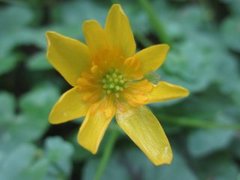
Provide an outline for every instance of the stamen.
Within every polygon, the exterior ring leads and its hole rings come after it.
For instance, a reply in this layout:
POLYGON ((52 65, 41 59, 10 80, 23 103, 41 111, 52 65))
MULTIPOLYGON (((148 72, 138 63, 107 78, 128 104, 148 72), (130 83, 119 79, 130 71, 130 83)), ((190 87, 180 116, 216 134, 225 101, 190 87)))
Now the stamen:
POLYGON ((123 75, 119 70, 115 69, 111 69, 104 75, 102 81, 101 79, 103 89, 105 90, 106 94, 115 94, 115 97, 119 98, 119 92, 123 91, 123 90, 126 86, 126 81, 123 75))

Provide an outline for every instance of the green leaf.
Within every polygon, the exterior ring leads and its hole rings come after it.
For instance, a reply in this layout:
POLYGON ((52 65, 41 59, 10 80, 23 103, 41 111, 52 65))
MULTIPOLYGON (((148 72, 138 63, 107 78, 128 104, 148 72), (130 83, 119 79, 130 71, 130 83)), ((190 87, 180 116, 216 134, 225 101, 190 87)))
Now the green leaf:
POLYGON ((32 161, 35 155, 36 148, 34 146, 27 144, 22 144, 22 145, 15 149, 11 150, 8 155, 5 156, 0 165, 0 179, 12 180, 21 179, 21 174, 30 167, 32 161), (20 175, 20 179, 19 177, 20 175))
MULTIPOLYGON (((173 150, 173 163, 168 166, 164 166, 157 171, 157 176, 159 180, 163 179, 166 180, 187 180, 197 180, 197 178, 193 172, 188 165, 182 154, 181 154, 175 150, 174 152, 173 150)), ((152 174, 152 178, 154 179, 154 177, 152 174)))
MULTIPOLYGON (((147 16, 143 11, 142 7, 140 3, 137 3, 133 1, 124 1, 122 0, 121 3, 121 5, 129 19, 131 27, 133 31, 137 38, 139 34, 140 36, 139 38, 145 35, 150 32, 151 28, 148 17, 147 16)), ((140 40, 141 42, 141 39, 137 39, 140 40)))
POLYGON ((0 55, 0 75, 2 75, 6 73, 7 73, 15 68, 20 59, 21 59, 22 55, 18 53, 10 53, 12 54, 2 57, 0 55))
MULTIPOLYGON (((224 129, 200 129, 194 131, 188 135, 187 140, 187 145, 190 153, 195 157, 200 157, 208 155, 216 151, 218 151, 224 149, 228 147, 235 134, 236 133, 232 130, 224 129)), ((231 122, 234 122, 230 118, 223 114, 218 114, 217 119, 218 122, 224 124, 231 124, 231 122)))
POLYGON ((45 179, 49 180, 62 179, 69 179, 72 164, 71 163, 71 159, 73 151, 73 149, 72 145, 66 142, 62 139, 58 137, 50 137, 48 138, 47 138, 44 145, 44 149, 39 149, 35 151, 35 155, 33 160, 32 160, 30 165, 20 173, 18 179, 26 180, 30 180, 34 179, 39 180, 45 179))
POLYGON ((44 149, 38 149, 34 146, 30 144, 23 143, 8 151, 4 152, 0 150, 0 179, 15 180, 15 179, 24 180, 30 180, 34 179, 39 180, 46 179, 50 180, 61 179, 68 179, 71 171, 71 158, 73 153, 73 149, 72 145, 66 142, 62 139, 58 137, 47 138, 45 142, 44 149))
POLYGON ((236 51, 240 52, 240 16, 231 16, 226 19, 225 19, 220 28, 221 30, 221 35, 225 44, 230 48, 236 51))
POLYGON ((1 31, 3 31, 7 32, 8 30, 13 31, 17 30, 15 29, 21 27, 22 27, 30 23, 33 18, 33 15, 30 9, 25 6, 6 6, 0 8, 0 17, 5 17, 0 19, 0 23, 2 27, 6 27, 1 29, 1 31), (10 21, 13 20, 15 21, 10 21))
POLYGON ((59 6, 59 10, 61 13, 61 18, 64 24, 69 25, 78 24, 79 27, 81 27, 81 25, 83 22, 83 21, 91 19, 95 19, 101 23, 102 24, 104 24, 105 20, 105 17, 107 12, 107 8, 103 7, 105 6, 100 6, 95 3, 94 3, 91 1, 85 1, 81 2, 77 1, 74 1, 70 3, 64 3, 59 6))
POLYGON ((27 65, 29 69, 34 70, 45 70, 52 69, 52 67, 49 63, 46 58, 46 53, 44 52, 39 52, 41 53, 37 53, 32 56, 28 61, 27 65))
POLYGON ((49 125, 48 119, 48 115, 52 107, 58 98, 59 96, 59 92, 56 88, 56 87, 48 85, 49 84, 44 84, 37 87, 28 93, 22 96, 20 100, 20 106, 22 113, 22 114, 19 118, 18 122, 18 126, 15 127, 15 132, 19 132, 19 135, 25 137, 30 137, 34 140, 41 137, 41 136, 45 131, 49 125))
POLYGON ((19 116, 14 115, 14 116, 8 118, 4 124, 1 124, 0 142, 1 146, 0 147, 0 151, 4 152, 8 152, 9 150, 17 148, 17 147, 23 143, 34 141, 38 139, 42 136, 46 129, 48 125, 48 121, 47 120, 43 121, 38 119, 23 115, 17 115, 19 116))
POLYGON ((0 148, 3 152, 7 152, 11 149, 18 147, 21 143, 34 141, 40 138, 45 132, 49 125, 48 118, 48 114, 53 105, 57 99, 59 95, 58 90, 54 86, 50 86, 46 84, 36 88, 32 91, 24 95, 20 99, 20 114, 17 115, 13 112, 15 111, 14 106, 14 99, 9 95, 5 93, 1 93, 0 100, 5 101, 7 106, 1 106, 0 112, 4 111, 3 115, 0 121, 1 125, 0 148))
POLYGON ((237 15, 239 16, 240 14, 239 8, 238 8, 240 5, 240 1, 236 0, 221 0, 224 1, 229 4, 230 9, 232 13, 232 14, 237 15))
MULTIPOLYGON (((174 116, 172 117, 189 117, 189 119, 193 118, 205 120, 206 124, 208 120, 213 120, 216 118, 216 114, 223 113, 224 111, 225 110, 232 109, 233 106, 231 97, 225 95, 218 91, 220 90, 215 88, 217 87, 211 87, 207 89, 202 93, 197 95, 193 95, 180 104, 173 105, 164 109, 160 109, 165 113, 163 114, 172 115, 174 116)), ((160 111, 159 109, 158 107, 158 111, 160 111)))
POLYGON ((40 180, 47 179, 46 176, 47 178, 48 169, 50 165, 49 160, 44 157, 40 158, 42 159, 37 160, 37 161, 32 163, 30 167, 25 171, 22 174, 22 179, 25 180, 40 180))
POLYGON ((48 115, 52 107, 56 101, 59 97, 59 92, 57 88, 55 86, 47 84, 40 84, 39 86, 35 88, 31 91, 21 97, 20 102, 20 107, 22 111, 25 115, 28 115, 33 118, 41 118, 45 120, 43 121, 47 121, 48 115))
POLYGON ((240 91, 240 84, 237 84, 236 88, 234 90, 231 95, 231 96, 236 104, 238 109, 239 109, 240 105, 240 95, 239 97, 240 91))
POLYGON ((210 34, 195 34, 195 36, 189 36, 189 38, 183 42, 178 44, 169 54, 165 63, 159 71, 162 79, 169 81, 176 84, 179 84, 190 89, 190 93, 200 92, 207 89, 211 85, 216 83, 219 84, 222 91, 227 94, 231 94, 233 90, 237 87, 237 82, 240 78, 238 74, 238 70, 236 60, 232 55, 227 52, 225 48, 219 40, 215 36, 210 34), (197 44, 194 42, 198 42, 197 44))
POLYGON ((176 8, 175 6, 171 6, 171 4, 166 1, 154 1, 153 4, 159 16, 159 19, 162 21, 167 32, 171 37, 173 39, 179 40, 186 39, 193 34, 196 35, 198 34, 198 31, 202 31, 203 28, 207 28, 209 24, 207 23, 211 21, 212 17, 212 12, 205 9, 198 5, 190 4, 186 6, 182 6, 181 8, 176 8), (158 11, 157 7, 161 7, 161 11, 158 11), (206 26, 202 26, 203 23, 206 26))
POLYGON ((9 41, 13 41, 14 43, 14 47, 20 45, 34 45, 42 49, 45 49, 47 44, 46 41, 45 34, 47 30, 46 28, 40 28, 36 29, 28 27, 26 27, 18 30, 17 34, 15 34, 11 35, 11 39, 8 38, 9 41))
POLYGON ((6 92, 0 92, 0 101, 2 105, 0 107, 0 115, 1 113, 0 124, 1 124, 5 121, 10 119, 14 116, 15 112, 15 99, 10 93, 6 92))
POLYGON ((83 40, 83 33, 81 30, 81 28, 83 21, 91 19, 95 19, 99 21, 99 22, 103 24, 104 23, 107 10, 104 6, 100 6, 95 3, 91 1, 71 1, 73 2, 63 3, 59 4, 52 13, 54 18, 56 22, 54 25, 49 27, 49 31, 50 30, 56 31, 63 34, 67 36, 74 37, 83 40))
POLYGON ((62 139, 58 137, 50 137, 46 140, 45 145, 45 150, 46 156, 50 163, 52 167, 53 168, 49 168, 49 173, 52 174, 61 174, 65 176, 69 176, 71 171, 72 166, 71 165, 71 159, 74 150, 72 145, 62 139))
MULTIPOLYGON (((158 180, 162 179, 167 180, 196 180, 196 178, 192 171, 190 170, 185 161, 177 151, 178 150, 174 150, 174 158, 172 164, 168 165, 165 165, 157 167, 152 164, 146 157, 142 152, 135 147, 134 149, 130 148, 123 150, 115 152, 112 156, 106 169, 102 179, 106 180, 115 179, 147 179, 154 179, 158 180)), ((88 161, 88 162, 84 168, 83 179, 88 180, 93 179, 96 168, 99 162, 97 159, 88 161)))
POLYGON ((49 125, 47 119, 33 118, 35 117, 24 115, 20 115, 18 116, 17 116, 15 121, 9 129, 9 133, 11 133, 11 136, 13 140, 16 144, 18 144, 22 142, 29 142, 37 140, 44 134, 49 125))
POLYGON ((0 17, 5 17, 0 19, 0 21, 1 27, 5 27, 0 29, 0 40, 1 38, 0 45, 0 59, 7 57, 12 48, 16 46, 19 37, 20 38, 24 39, 22 36, 21 32, 24 32, 25 26, 29 24, 33 17, 32 13, 27 7, 23 6, 7 6, 5 7, 1 7, 0 12, 0 17))
POLYGON ((203 129, 192 132, 188 137, 188 148, 191 154, 196 157, 201 157, 205 155, 207 155, 216 151, 219 150, 226 148, 230 143, 230 141, 234 135, 232 131, 228 130, 212 129, 209 130, 203 129), (220 139, 222 141, 217 141, 216 139, 220 139))
MULTIPOLYGON (((16 60, 12 60, 14 57, 11 52, 14 48, 20 45, 26 45, 33 44, 43 49, 46 45, 45 38, 45 31, 47 31, 43 28, 34 29, 33 27, 30 27, 30 23, 33 21, 34 15, 32 11, 28 6, 17 6, 11 5, 13 6, 5 6, 0 8, 0 17, 5 17, 0 19, 0 21, 1 27, 5 27, 0 29, 0 61, 6 60, 0 63, 9 64, 15 64, 16 60), (4 59, 6 59, 10 62, 4 62, 7 60, 4 59), (12 59, 10 60, 7 59, 12 59)), ((0 66, 0 75, 1 73, 1 68, 2 68, 6 71, 5 69, 9 70, 8 66, 7 67, 3 66, 4 67, 0 66)), ((13 65, 9 65, 12 68, 13 65)))
POLYGON ((196 165, 198 173, 199 173, 200 179, 205 179, 224 180, 237 180, 239 177, 239 172, 237 164, 235 164, 232 158, 229 153, 225 154, 226 153, 222 153, 220 154, 216 154, 212 156, 207 159, 203 159, 199 161, 197 161, 196 165))
POLYGON ((162 79, 169 81, 176 84, 179 84, 187 88, 192 92, 198 92, 202 91, 208 87, 213 80, 215 75, 214 68, 216 62, 215 55, 215 50, 217 46, 215 46, 215 39, 209 36, 198 35, 194 40, 190 38, 183 42, 177 45, 176 48, 171 51, 170 52, 163 66, 159 71, 162 79), (196 45, 195 41, 198 42, 196 45))
POLYGON ((215 64, 215 69, 219 70, 217 71, 215 71, 215 81, 219 86, 221 92, 227 95, 231 95, 236 90, 239 83, 236 83, 240 81, 240 77, 238 72, 238 68, 237 59, 229 53, 225 52, 219 52, 216 56, 217 60, 218 58, 218 63, 215 64))
POLYGON ((235 156, 236 154, 236 157, 240 159, 240 146, 239 139, 237 138, 235 138, 233 142, 231 147, 230 148, 232 151, 235 156))

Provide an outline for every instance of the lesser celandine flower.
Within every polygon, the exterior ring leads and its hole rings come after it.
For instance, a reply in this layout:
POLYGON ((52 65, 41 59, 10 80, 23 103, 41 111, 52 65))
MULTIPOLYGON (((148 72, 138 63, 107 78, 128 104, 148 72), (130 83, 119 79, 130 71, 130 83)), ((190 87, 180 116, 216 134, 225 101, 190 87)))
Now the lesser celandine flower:
POLYGON ((106 129, 115 115, 117 123, 121 128, 147 156, 155 165, 170 163, 172 159, 172 151, 167 138, 158 120, 153 114, 145 105, 148 104, 187 96, 190 93, 184 88, 161 81, 155 85, 146 79, 146 75, 158 69, 163 63, 169 48, 169 46, 165 44, 154 45, 136 53, 136 45, 128 19, 120 5, 116 4, 110 8, 104 29, 96 20, 85 21, 83 25, 83 30, 86 41, 86 44, 74 39, 69 38, 54 32, 47 32, 48 49, 47 56, 49 61, 54 67, 66 80, 72 87, 69 91, 65 92, 54 106, 50 114, 49 119, 50 123, 55 124, 63 123, 77 118, 85 116, 83 123, 80 128, 78 135, 78 142, 85 148, 95 154, 98 148, 106 129))

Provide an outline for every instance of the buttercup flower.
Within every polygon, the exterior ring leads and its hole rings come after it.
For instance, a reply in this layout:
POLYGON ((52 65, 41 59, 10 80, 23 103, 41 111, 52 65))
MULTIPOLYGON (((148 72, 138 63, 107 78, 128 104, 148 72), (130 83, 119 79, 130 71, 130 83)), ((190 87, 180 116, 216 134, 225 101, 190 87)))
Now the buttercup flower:
POLYGON ((96 20, 85 21, 83 25, 83 32, 86 40, 86 44, 74 39, 69 38, 54 32, 47 32, 48 49, 47 54, 48 60, 73 88, 64 93, 54 106, 49 116, 50 123, 55 124, 63 123, 81 117, 85 117, 78 134, 78 143, 85 148, 95 154, 97 151, 104 134, 112 119, 116 116, 116 122, 120 127, 146 155, 155 165, 170 163, 172 159, 172 151, 167 138, 158 120, 153 114, 145 105, 151 103, 159 102, 187 96, 189 93, 187 89, 162 81, 155 85, 145 78, 146 75, 158 69, 163 63, 169 48, 166 44, 155 45, 142 50, 136 53, 136 46, 135 42, 128 19, 120 5, 116 4, 110 8, 104 29, 96 20))

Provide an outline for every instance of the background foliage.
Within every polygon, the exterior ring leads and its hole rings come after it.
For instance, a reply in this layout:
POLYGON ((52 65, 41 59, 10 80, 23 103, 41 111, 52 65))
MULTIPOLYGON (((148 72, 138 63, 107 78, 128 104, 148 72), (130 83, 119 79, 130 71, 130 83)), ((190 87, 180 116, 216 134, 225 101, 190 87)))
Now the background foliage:
POLYGON ((78 1, 74 0, 5 0, 0 0, 0 180, 33 180, 78 179, 89 180, 93 179, 110 133, 116 129, 113 123, 106 133, 99 152, 95 157, 76 144, 76 136, 81 120, 77 120, 66 124, 55 126, 50 125, 47 120, 49 111, 62 92, 70 88, 63 79, 48 63, 45 56, 46 49, 45 34, 46 30, 52 30, 84 41, 81 29, 82 22, 87 19, 96 19, 103 24, 108 10, 112 3, 121 3, 130 19, 139 49, 154 44, 168 42, 172 47, 164 65, 159 71, 161 79, 190 88, 191 96, 182 100, 156 104, 151 107, 163 126, 173 147, 174 159, 172 165, 156 167, 152 165, 140 151, 123 133, 119 136, 110 159, 101 179, 131 179, 192 180, 240 180, 240 174, 240 48, 240 0, 215 0, 211 1, 201 0, 155 0, 149 1, 143 0, 133 1, 121 0, 117 1, 103 0, 78 1), (165 29, 166 34, 160 33, 159 24, 165 29), (150 9, 146 3, 150 1, 150 9))

